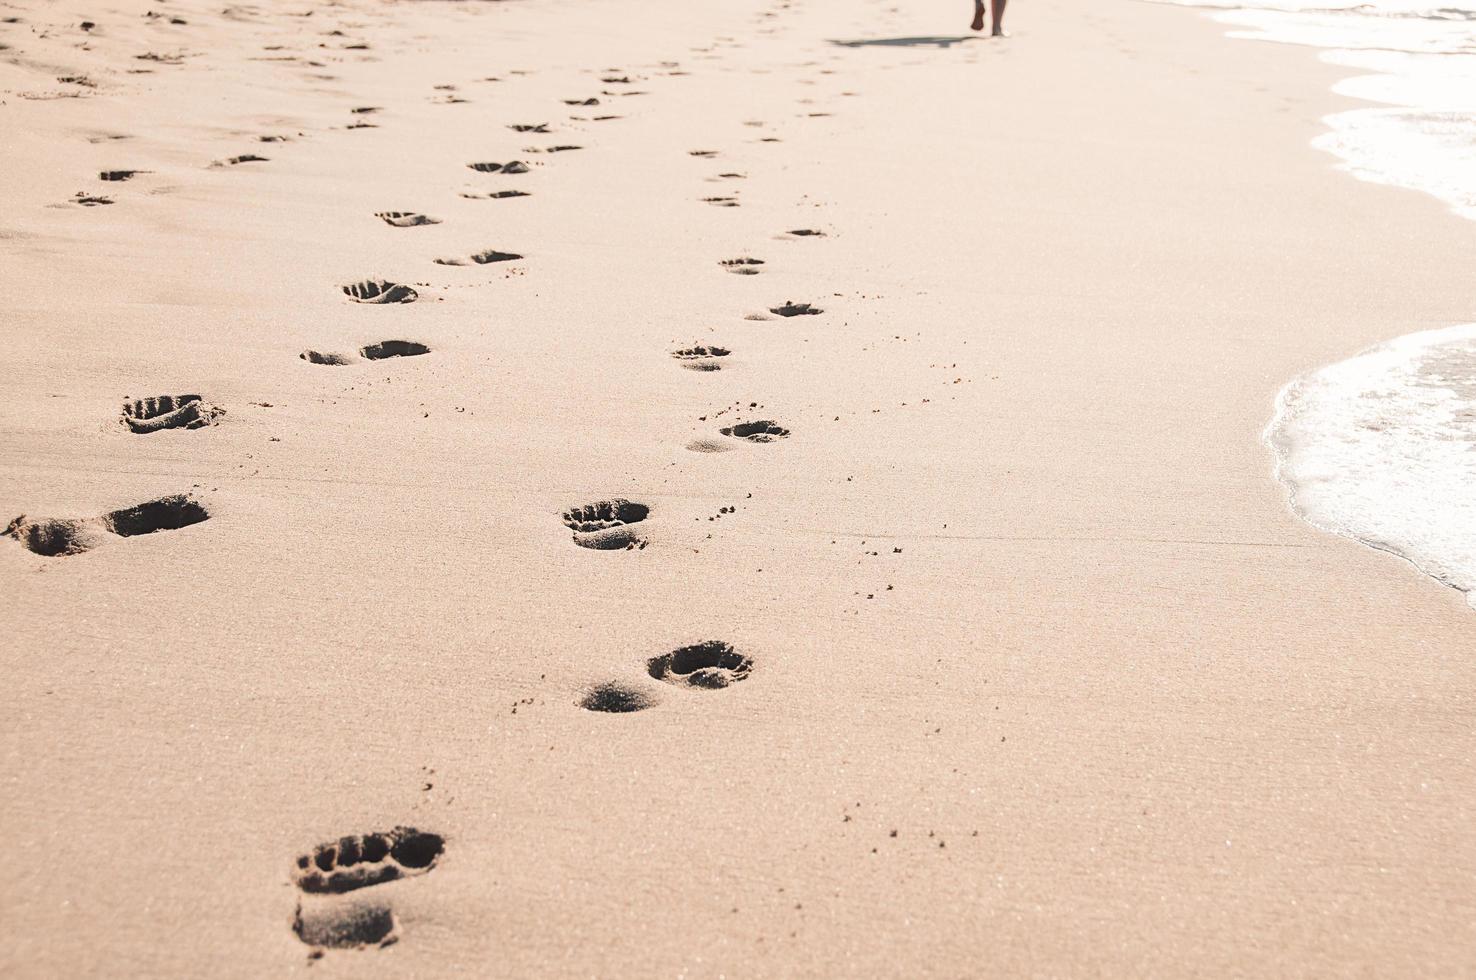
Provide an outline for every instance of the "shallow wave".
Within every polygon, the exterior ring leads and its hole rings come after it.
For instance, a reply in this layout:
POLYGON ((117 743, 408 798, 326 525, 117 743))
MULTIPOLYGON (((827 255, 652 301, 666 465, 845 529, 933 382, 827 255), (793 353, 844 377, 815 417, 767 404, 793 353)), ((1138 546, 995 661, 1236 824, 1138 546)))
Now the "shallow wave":
POLYGON ((1443 200, 1459 216, 1476 220, 1476 115, 1459 112, 1434 112, 1415 109, 1355 110, 1326 118, 1332 131, 1315 139, 1312 146, 1331 152, 1343 160, 1342 168, 1360 179, 1421 191, 1443 200))
POLYGON ((1476 605, 1476 453, 1476 323, 1407 335, 1301 377, 1282 390, 1265 438, 1277 454, 1277 475, 1288 488, 1293 508, 1310 524, 1400 556, 1443 583, 1466 592, 1468 601, 1476 605))

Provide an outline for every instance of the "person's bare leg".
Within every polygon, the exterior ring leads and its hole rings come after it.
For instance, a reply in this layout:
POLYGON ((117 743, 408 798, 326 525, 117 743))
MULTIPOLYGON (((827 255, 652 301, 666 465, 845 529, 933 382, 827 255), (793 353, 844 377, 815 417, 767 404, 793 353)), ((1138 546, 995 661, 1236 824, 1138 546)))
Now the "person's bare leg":
POLYGON ((974 0, 975 12, 973 21, 971 26, 974 31, 982 31, 984 26, 985 6, 983 0, 974 0))
MULTIPOLYGON (((1008 37, 1007 33, 1003 29, 1002 20, 1007 0, 991 0, 992 16, 992 37, 1008 37)), ((982 19, 978 19, 980 26, 977 30, 982 28, 982 19)))

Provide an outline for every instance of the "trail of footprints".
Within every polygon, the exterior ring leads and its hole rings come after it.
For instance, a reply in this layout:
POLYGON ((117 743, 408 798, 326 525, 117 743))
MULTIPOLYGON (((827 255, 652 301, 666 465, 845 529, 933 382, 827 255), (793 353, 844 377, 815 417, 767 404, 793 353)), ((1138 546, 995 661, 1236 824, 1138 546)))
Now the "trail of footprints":
MULTIPOLYGON (((400 940, 400 927, 389 900, 397 882, 431 873, 446 854, 446 840, 438 834, 400 825, 394 829, 340 837, 297 856, 290 877, 299 893, 290 928, 317 958, 329 950, 383 948, 400 940)), ((574 704, 591 713, 630 714, 658 706, 665 691, 713 692, 747 681, 756 667, 752 658, 724 640, 703 640, 647 659, 641 683, 617 679, 596 682, 580 691, 574 704)), ((5 531, 31 552, 49 558, 79 555, 117 539, 183 529, 209 520, 211 511, 193 494, 175 494, 88 518, 14 518, 5 531)), ((657 527, 651 506, 622 497, 569 506, 560 516, 576 547, 603 552, 638 552, 647 548, 657 527)), ((147 435, 168 430, 196 431, 217 424, 227 411, 199 394, 168 394, 125 400, 118 422, 133 434, 147 435)), ((713 437, 696 439, 685 448, 700 453, 723 452, 742 444, 765 444, 788 438, 790 429, 770 419, 742 419, 717 428, 713 437)), ((304 350, 299 358, 313 365, 346 367, 358 362, 427 355, 432 348, 415 340, 390 339, 364 345, 353 354, 304 350)), ((337 287, 346 300, 365 305, 400 305, 417 302, 420 292, 412 285, 381 278, 367 278, 337 287)), ((721 371, 733 351, 717 344, 696 343, 668 352, 680 367, 700 374, 721 371)), ((600 95, 560 100, 568 107, 598 107, 604 99, 643 95, 628 75, 617 70, 603 75, 600 95)), ((441 219, 416 210, 385 210, 372 215, 393 229, 408 229, 441 224, 441 219)), ((485 265, 522 260, 518 253, 490 249, 467 256, 430 260, 440 266, 485 265)), ((470 163, 465 166, 477 174, 506 177, 529 174, 534 169, 520 159, 470 163)), ((759 275, 766 260, 746 255, 717 261, 729 274, 759 275)), ((780 318, 821 315, 823 309, 787 300, 768 309, 780 318)), ((529 190, 505 188, 461 193, 462 198, 496 200, 530 196, 529 190)), ((268 161, 250 152, 214 162, 217 169, 268 161)), ((148 171, 120 169, 100 172, 102 182, 121 183, 148 171)), ((551 134, 550 123, 513 123, 508 128, 520 134, 551 134)), ((722 207, 739 207, 737 194, 704 197, 702 202, 722 207)), ((524 152, 550 154, 581 149, 571 144, 524 148, 524 152)), ((363 119, 381 107, 365 106, 350 110, 359 121, 347 129, 374 126, 363 119)), ((87 206, 113 203, 107 196, 78 193, 75 203, 87 206)), ((778 237, 796 239, 825 236, 819 229, 793 229, 778 237)), ((692 158, 705 161, 721 156, 721 150, 690 150, 692 158)), ((711 180, 740 180, 747 175, 726 169, 711 180)), ((286 141, 286 136, 262 136, 262 142, 286 141)), ((592 121, 614 120, 617 115, 598 115, 592 121)))

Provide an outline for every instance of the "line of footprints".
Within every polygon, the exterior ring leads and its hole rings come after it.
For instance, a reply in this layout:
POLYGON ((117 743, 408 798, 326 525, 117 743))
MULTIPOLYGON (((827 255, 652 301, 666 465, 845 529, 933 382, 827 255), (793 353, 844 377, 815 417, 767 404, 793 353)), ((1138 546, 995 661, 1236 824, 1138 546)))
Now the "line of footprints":
MULTIPOLYGON (((291 928, 316 959, 328 950, 386 947, 399 939, 399 926, 381 886, 434 871, 446 852, 445 838, 409 826, 325 842, 296 859, 291 878, 300 894, 291 928)), ((211 518, 204 503, 191 494, 175 494, 88 518, 14 518, 5 532, 35 554, 51 558, 79 555, 121 538, 186 528, 211 518)), ((724 640, 706 640, 649 659, 646 672, 653 681, 693 691, 721 690, 750 677, 753 661, 724 640)), ((576 546, 603 551, 643 550, 649 544, 640 527, 652 514, 648 505, 624 499, 611 499, 569 508, 561 516, 576 546)), ((129 399, 122 407, 118 423, 134 434, 147 435, 171 429, 198 430, 220 423, 227 411, 197 393, 129 399)), ((575 703, 590 712, 629 713, 652 707, 659 701, 653 690, 609 680, 581 691, 575 703)), ((299 357, 310 364, 330 366, 430 354, 432 348, 414 340, 390 339, 362 346, 355 354, 304 350, 299 357)), ((722 439, 698 439, 686 447, 695 452, 721 452, 733 442, 767 443, 787 437, 790 431, 773 420, 736 421, 717 430, 722 439)), ((415 287, 383 279, 367 279, 339 287, 349 301, 366 304, 407 304, 419 299, 415 287)), ((719 371, 732 350, 711 344, 695 344, 669 352, 680 367, 699 372, 719 371)), ((522 260, 521 254, 491 249, 468 256, 433 260, 442 266, 481 265, 522 260)), ((438 218, 414 211, 383 211, 374 215, 392 228, 409 228, 440 224, 438 218)), ((467 164, 478 174, 519 175, 532 171, 527 162, 515 160, 467 164)), ((719 265, 733 274, 758 275, 765 261, 747 256, 722 261, 719 265)), ((805 303, 786 302, 768 311, 779 317, 819 315, 824 311, 805 303)), ((463 192, 467 198, 504 199, 531 196, 521 189, 463 192)), ((548 124, 516 124, 509 128, 522 133, 549 133, 548 124)), ((798 239, 824 235, 816 229, 793 229, 782 237, 798 239)), ((577 150, 579 146, 558 145, 525 151, 550 153, 577 150)), ((562 101, 571 106, 598 106, 598 97, 562 101)), ((728 207, 739 206, 736 197, 702 200, 728 207)), ((606 85, 629 85, 629 76, 602 78, 606 85)), ((711 159, 717 151, 695 150, 690 156, 711 159)), ((605 89, 601 95, 645 94, 605 89)), ((740 178, 744 174, 722 173, 717 179, 740 178)))
MULTIPOLYGON (((447 850, 444 836, 410 827, 397 827, 392 830, 345 837, 318 845, 311 852, 297 856, 291 878, 300 895, 292 919, 293 934, 312 949, 311 958, 319 958, 328 950, 383 948, 400 940, 400 929, 386 888, 360 894, 362 890, 431 872, 447 850)), ((716 690, 748 678, 753 661, 723 641, 706 641, 651 658, 646 667, 651 678, 684 688, 716 690)), ((623 713, 641 710, 655 703, 647 692, 611 681, 588 689, 577 703, 590 711, 623 713)))

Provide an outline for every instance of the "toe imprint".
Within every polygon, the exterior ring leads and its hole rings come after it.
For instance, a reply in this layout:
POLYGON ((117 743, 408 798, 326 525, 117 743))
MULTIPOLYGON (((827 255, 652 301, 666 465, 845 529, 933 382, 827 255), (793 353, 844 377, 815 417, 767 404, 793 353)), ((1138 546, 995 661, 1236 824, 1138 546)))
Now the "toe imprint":
POLYGON ((650 512, 646 505, 619 498, 568 509, 562 516, 565 525, 573 531, 575 543, 583 547, 599 550, 614 550, 644 548, 646 544, 629 526, 645 520, 650 512))
POLYGON ((395 283, 385 280, 365 280, 342 286, 341 291, 355 302, 370 304, 413 303, 418 297, 417 291, 410 286, 395 283))
POLYGON ((292 880, 304 892, 315 894, 340 894, 398 879, 426 873, 433 869, 444 851, 444 838, 434 833, 423 832, 411 827, 397 827, 391 831, 349 836, 319 845, 311 853, 298 856, 292 880))
POLYGON ((211 425, 217 416, 224 413, 224 409, 204 402, 198 394, 166 395, 126 402, 122 409, 122 421, 135 433, 148 433, 171 428, 194 429, 211 425))
POLYGON ((671 356, 680 362, 683 367, 691 370, 707 372, 720 370, 722 365, 719 359, 730 355, 730 350, 718 346, 696 345, 691 347, 679 349, 671 352, 671 356))
POLYGON ((790 431, 772 421, 764 420, 755 422, 739 423, 719 430, 723 435, 758 443, 764 443, 787 437, 790 431))
POLYGON ((421 213, 396 211, 377 212, 375 216, 392 226, 402 228, 438 224, 441 220, 421 213))
POLYGON ((739 653, 728 642, 713 640, 683 647, 651 659, 647 665, 649 674, 654 678, 679 686, 706 689, 720 689, 748 678, 753 665, 751 659, 739 653))

